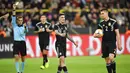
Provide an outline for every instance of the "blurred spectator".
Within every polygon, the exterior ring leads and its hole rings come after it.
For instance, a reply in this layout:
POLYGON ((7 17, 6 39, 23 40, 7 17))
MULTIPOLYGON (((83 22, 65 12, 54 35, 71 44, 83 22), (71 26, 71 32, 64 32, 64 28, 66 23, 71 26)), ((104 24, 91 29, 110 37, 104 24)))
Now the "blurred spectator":
POLYGON ((32 25, 31 19, 27 14, 24 19, 24 21, 29 29, 34 28, 32 25))
POLYGON ((118 11, 115 15, 115 19, 116 19, 118 24, 121 25, 125 25, 125 17, 119 12, 118 11))
POLYGON ((53 14, 52 22, 53 20, 55 24, 56 22, 57 24, 58 19, 58 15, 57 14, 53 14))
MULTIPOLYGON (((66 17, 67 20, 70 25, 75 28, 82 28, 90 26, 95 27, 93 26, 97 26, 98 22, 100 22, 99 14, 99 10, 103 8, 108 8, 111 13, 111 17, 117 20, 119 25, 123 26, 127 24, 130 24, 130 1, 128 0, 20 0, 20 2, 17 7, 18 9, 22 9, 26 10, 23 15, 24 15, 24 20, 27 25, 30 29, 34 29, 33 28, 39 20, 40 15, 45 14, 46 14, 48 21, 52 23, 53 24, 57 23, 57 17, 59 13, 65 13, 66 17), (46 10, 41 10, 44 9, 46 10)), ((13 0, 0 0, 0 15, 4 15, 7 11, 11 12, 13 0)), ((0 20, 0 26, 7 26, 11 23, 9 19, 10 18, 4 18, 0 20)), ((12 29, 11 27, 7 27, 8 29, 12 29)))
POLYGON ((60 0, 58 7, 59 9, 58 10, 62 9, 66 4, 67 1, 65 0, 60 0))
POLYGON ((0 27, 0 37, 5 38, 6 36, 6 32, 5 32, 3 27, 0 27))
POLYGON ((126 35, 130 35, 130 29, 129 25, 126 25, 126 29, 125 27, 126 31, 125 35, 126 33, 126 35))
POLYGON ((80 13, 76 13, 76 15, 74 19, 74 24, 78 26, 85 27, 84 22, 81 18, 80 15, 80 13))
POLYGON ((6 37, 10 37, 14 34, 13 33, 12 31, 13 31, 12 27, 10 23, 7 23, 5 27, 4 28, 5 34, 6 32, 6 37))

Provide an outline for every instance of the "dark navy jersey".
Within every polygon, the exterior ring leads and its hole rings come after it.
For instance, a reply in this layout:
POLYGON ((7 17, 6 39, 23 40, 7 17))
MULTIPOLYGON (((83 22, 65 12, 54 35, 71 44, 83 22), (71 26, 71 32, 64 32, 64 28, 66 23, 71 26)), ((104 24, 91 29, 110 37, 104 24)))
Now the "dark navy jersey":
POLYGON ((103 31, 103 35, 104 33, 102 40, 104 42, 115 42, 116 40, 116 34, 115 29, 118 29, 119 28, 119 24, 118 26, 117 21, 111 18, 110 17, 108 21, 103 21, 99 24, 98 25, 98 29, 102 29, 103 31))
POLYGON ((40 40, 38 40, 42 42, 44 40, 45 41, 49 41, 49 34, 50 36, 49 32, 46 31, 46 30, 48 27, 51 31, 52 27, 51 24, 49 22, 45 22, 45 24, 43 24, 40 22, 36 24, 35 31, 39 31, 39 29, 42 29, 42 32, 38 33, 38 36, 40 40))
MULTIPOLYGON (((55 23, 54 29, 58 31, 60 33, 66 33, 67 34, 68 33, 67 28, 67 24, 63 24, 57 23, 56 25, 55 23)), ((61 43, 66 44, 66 37, 61 37, 63 36, 56 35, 56 43, 61 43)))

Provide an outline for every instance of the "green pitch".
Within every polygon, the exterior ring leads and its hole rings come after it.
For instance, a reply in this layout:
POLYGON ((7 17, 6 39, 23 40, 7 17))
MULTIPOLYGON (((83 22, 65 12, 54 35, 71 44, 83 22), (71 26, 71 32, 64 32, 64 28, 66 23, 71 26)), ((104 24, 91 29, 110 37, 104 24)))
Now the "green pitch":
MULTIPOLYGON (((66 63, 68 68, 68 72, 71 73, 107 73, 105 66, 105 61, 99 56, 81 56, 79 57, 67 57, 66 59, 66 63)), ((24 73, 56 73, 57 69, 58 62, 58 58, 54 57, 55 58, 49 58, 50 60, 50 67, 48 69, 42 70, 41 71, 40 66, 42 63, 42 58, 36 58, 30 59, 26 59, 26 63, 24 73)), ((117 65, 117 73, 130 73, 130 55, 118 55, 116 59, 117 65)), ((14 62, 14 59, 0 59, 0 73, 16 73, 14 62)))

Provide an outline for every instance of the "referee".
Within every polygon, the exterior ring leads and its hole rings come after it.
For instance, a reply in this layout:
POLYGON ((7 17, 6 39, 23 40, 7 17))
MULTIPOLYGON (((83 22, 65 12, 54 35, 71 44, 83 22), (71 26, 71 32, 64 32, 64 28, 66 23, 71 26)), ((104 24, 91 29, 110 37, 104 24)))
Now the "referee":
POLYGON ((63 14, 59 14, 59 21, 56 25, 55 23, 54 29, 56 34, 56 41, 55 45, 59 60, 59 64, 57 73, 61 73, 61 72, 63 68, 64 73, 68 73, 68 72, 67 68, 65 64, 66 50, 66 38, 68 38, 71 42, 75 43, 73 44, 77 46, 76 47, 78 46, 70 37, 68 34, 67 25, 65 22, 65 15, 63 14))
POLYGON ((113 19, 108 16, 108 12, 107 9, 103 9, 100 11, 100 15, 103 20, 100 24, 99 24, 97 29, 99 29, 103 30, 103 37, 102 35, 95 32, 94 35, 95 38, 98 38, 102 37, 102 58, 104 58, 106 63, 106 66, 108 73, 116 73, 116 62, 114 61, 114 57, 116 57, 116 41, 117 43, 117 48, 120 50, 122 50, 121 44, 120 40, 119 27, 116 20, 113 19))
POLYGON ((23 17, 21 16, 16 17, 16 10, 15 12, 16 8, 16 6, 17 5, 13 4, 13 13, 12 11, 13 15, 12 18, 12 22, 14 37, 14 43, 13 50, 13 54, 15 58, 15 64, 17 73, 22 73, 24 70, 25 59, 26 53, 26 45, 25 40, 26 32, 29 30, 27 29, 25 24, 23 24, 23 17), (19 69, 19 56, 20 58, 19 53, 21 56, 21 61, 22 61, 21 65, 21 69, 19 69))

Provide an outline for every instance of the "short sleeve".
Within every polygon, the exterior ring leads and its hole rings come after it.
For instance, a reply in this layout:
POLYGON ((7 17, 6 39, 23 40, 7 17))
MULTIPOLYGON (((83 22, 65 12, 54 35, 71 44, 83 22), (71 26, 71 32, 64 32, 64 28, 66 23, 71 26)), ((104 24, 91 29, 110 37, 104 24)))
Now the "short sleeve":
POLYGON ((68 30, 69 26, 67 24, 65 27, 66 33, 68 33, 68 30))
POLYGON ((52 24, 49 24, 48 28, 51 30, 53 30, 53 28, 54 28, 52 24))
POLYGON ((38 28, 39 27, 35 26, 35 31, 38 31, 38 28))
POLYGON ((102 29, 102 28, 101 24, 98 24, 97 29, 102 29))
POLYGON ((58 30, 58 26, 56 25, 54 25, 54 30, 58 30))
POLYGON ((114 29, 119 29, 119 24, 118 26, 117 22, 115 22, 114 27, 114 29))

